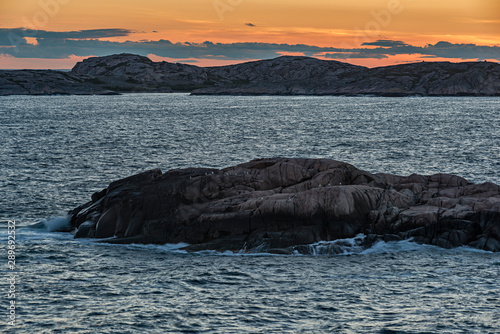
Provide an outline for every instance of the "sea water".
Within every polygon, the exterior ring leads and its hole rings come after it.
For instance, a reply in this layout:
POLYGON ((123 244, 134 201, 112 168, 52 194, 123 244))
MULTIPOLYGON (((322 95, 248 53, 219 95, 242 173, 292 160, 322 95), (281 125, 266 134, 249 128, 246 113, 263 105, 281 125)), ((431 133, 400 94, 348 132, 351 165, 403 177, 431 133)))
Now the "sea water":
POLYGON ((352 239, 309 245, 311 255, 280 256, 267 254, 201 252, 189 254, 181 250, 184 245, 108 245, 89 240, 74 240, 71 234, 56 232, 67 224, 66 211, 91 199, 92 193, 106 187, 109 182, 150 168, 211 167, 221 168, 257 158, 274 156, 328 158, 344 161, 371 172, 386 172, 404 175, 413 173, 430 174, 441 172, 460 175, 472 182, 500 182, 500 98, 280 97, 190 96, 186 94, 128 94, 117 96, 20 96, 0 97, 0 233, 2 249, 0 331, 16 333, 462 333, 500 333, 500 255, 464 247, 450 250, 418 244, 410 241, 378 243, 368 250, 357 245, 362 235, 352 239), (8 221, 15 222, 15 270, 8 268, 8 221), (12 285, 7 280, 14 271, 17 276, 14 299, 7 297, 12 285), (9 304, 15 300, 15 327, 9 325, 9 304))

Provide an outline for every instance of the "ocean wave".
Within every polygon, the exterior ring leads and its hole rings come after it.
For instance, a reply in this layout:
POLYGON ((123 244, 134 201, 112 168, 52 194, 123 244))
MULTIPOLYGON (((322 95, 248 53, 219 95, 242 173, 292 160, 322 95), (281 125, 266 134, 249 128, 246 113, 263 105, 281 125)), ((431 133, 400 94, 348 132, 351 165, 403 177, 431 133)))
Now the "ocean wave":
POLYGON ((170 253, 170 252, 181 253, 187 253, 183 248, 187 247, 191 244, 181 242, 180 243, 170 244, 159 245, 149 244, 132 244, 124 245, 116 244, 116 246, 121 247, 125 247, 129 249, 152 250, 153 250, 170 253))
MULTIPOLYGON (((352 238, 339 239, 331 241, 322 241, 306 245, 299 245, 283 249, 266 249, 259 247, 252 249, 243 248, 237 251, 229 251, 205 250, 194 252, 189 252, 184 249, 191 245, 183 242, 180 243, 159 245, 155 244, 121 244, 107 243, 97 239, 79 239, 80 242, 98 244, 111 247, 124 247, 130 249, 158 251, 164 253, 169 253, 188 254, 210 256, 333 256, 381 254, 389 254, 407 252, 430 251, 448 251, 455 252, 492 253, 492 252, 465 246, 460 247, 449 250, 432 245, 422 244, 415 242, 411 239, 396 241, 387 241, 379 240, 372 244, 367 242, 367 236, 363 234, 359 234, 352 238)), ((65 240, 73 237, 70 233, 53 233, 56 232, 67 231, 71 227, 69 217, 65 216, 60 216, 47 219, 39 219, 24 227, 32 232, 25 234, 23 239, 36 239, 50 235, 52 239, 61 239, 55 235, 65 235, 65 240)))
POLYGON ((309 245, 305 245, 295 246, 293 250, 293 254, 314 255, 346 255, 359 254, 365 249, 364 244, 367 237, 363 234, 359 234, 353 238, 339 239, 332 241, 323 241, 315 243, 309 245))
POLYGON ((206 255, 235 256, 333 256, 363 255, 374 254, 386 254, 433 250, 446 250, 437 246, 416 243, 412 239, 397 241, 380 241, 376 242, 370 246, 367 246, 366 235, 359 234, 352 238, 339 239, 331 241, 322 241, 307 245, 300 245, 279 251, 272 249, 268 251, 264 251, 259 248, 253 250, 244 249, 236 252, 228 251, 221 252, 214 250, 205 250, 196 252, 193 254, 206 255))
POLYGON ((32 229, 37 229, 41 230, 45 232, 59 232, 64 231, 71 227, 69 216, 62 216, 58 217, 55 217, 47 219, 39 219, 34 222, 30 225, 26 227, 32 229))

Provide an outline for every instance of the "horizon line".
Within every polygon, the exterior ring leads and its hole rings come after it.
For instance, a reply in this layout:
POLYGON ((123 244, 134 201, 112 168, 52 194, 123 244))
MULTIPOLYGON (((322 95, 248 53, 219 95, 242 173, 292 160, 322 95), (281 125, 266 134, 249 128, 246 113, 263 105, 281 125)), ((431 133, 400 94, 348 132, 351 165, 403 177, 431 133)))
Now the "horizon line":
MULTIPOLYGON (((100 58, 123 55, 132 55, 147 58, 154 63, 159 63, 163 62, 187 65, 203 68, 210 68, 230 66, 261 61, 267 61, 287 57, 315 59, 322 61, 333 62, 339 62, 348 64, 354 66, 362 67, 371 69, 412 64, 429 63, 452 63, 456 64, 461 63, 479 63, 488 62, 498 64, 500 64, 500 61, 492 59, 478 60, 465 60, 461 61, 447 60, 432 60, 410 61, 403 61, 393 64, 378 66, 366 66, 354 64, 346 60, 332 59, 326 59, 314 56, 298 55, 288 55, 286 54, 271 58, 252 59, 228 61, 233 63, 221 65, 213 65, 203 66, 198 64, 194 64, 189 61, 179 61, 155 60, 150 57, 151 55, 145 56, 128 52, 124 52, 122 53, 113 53, 102 56, 95 56, 81 57, 82 59, 78 61, 70 68, 0 68, 3 71, 20 71, 29 70, 50 71, 48 70, 57 71, 70 71, 79 63, 91 58, 100 58)), ((153 58, 164 58, 153 55, 153 58)), ((63 61, 68 59, 59 59, 63 61)))

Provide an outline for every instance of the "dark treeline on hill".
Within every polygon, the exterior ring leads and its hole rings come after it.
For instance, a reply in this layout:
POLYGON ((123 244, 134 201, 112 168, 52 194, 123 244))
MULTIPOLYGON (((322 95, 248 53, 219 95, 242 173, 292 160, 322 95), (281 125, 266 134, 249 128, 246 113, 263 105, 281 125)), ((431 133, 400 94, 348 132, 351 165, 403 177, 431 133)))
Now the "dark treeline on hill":
POLYGON ((322 60, 307 57, 287 56, 220 67, 200 67, 184 64, 164 62, 154 62, 146 57, 130 54, 121 54, 102 57, 93 57, 80 62, 69 72, 50 70, 0 70, 0 95, 114 94, 128 92, 188 92, 199 95, 207 94, 248 95, 362 95, 397 96, 500 96, 500 64, 489 62, 464 62, 460 63, 438 62, 425 62, 373 68, 352 65, 344 62, 322 60))

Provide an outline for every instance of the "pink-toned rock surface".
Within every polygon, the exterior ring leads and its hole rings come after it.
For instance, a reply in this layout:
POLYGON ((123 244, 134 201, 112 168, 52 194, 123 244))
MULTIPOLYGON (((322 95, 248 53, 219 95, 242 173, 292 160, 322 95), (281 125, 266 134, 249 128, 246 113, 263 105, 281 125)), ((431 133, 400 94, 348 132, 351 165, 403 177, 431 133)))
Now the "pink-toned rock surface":
POLYGON ((457 176, 440 174, 430 176, 412 175, 405 177, 387 174, 371 174, 346 163, 324 159, 299 159, 273 158, 255 160, 222 170, 197 168, 167 171, 152 170, 111 183, 106 189, 93 195, 91 201, 70 212, 72 225, 77 228, 75 237, 100 238, 107 242, 124 243, 189 243, 187 250, 193 251, 206 249, 291 252, 295 246, 352 237, 360 233, 367 235, 366 246, 380 239, 409 239, 448 248, 466 245, 492 251, 500 251, 500 186, 490 183, 472 184, 457 176))

